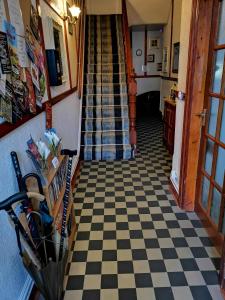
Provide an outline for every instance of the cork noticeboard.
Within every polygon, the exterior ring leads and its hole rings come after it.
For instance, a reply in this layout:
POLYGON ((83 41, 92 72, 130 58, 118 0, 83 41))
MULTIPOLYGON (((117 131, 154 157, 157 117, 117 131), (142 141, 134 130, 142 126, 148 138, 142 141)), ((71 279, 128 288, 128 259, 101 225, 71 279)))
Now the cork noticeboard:
POLYGON ((5 13, 1 21, 0 36, 1 73, 0 114, 2 122, 6 122, 14 124, 18 122, 26 116, 30 114, 35 115, 41 108, 44 102, 48 99, 47 94, 47 90, 45 54, 41 41, 41 37, 39 25, 39 20, 36 0, 0 0, 0 4, 5 13), (8 60, 7 70, 3 69, 2 60, 4 63, 7 56, 8 60), (6 55, 6 48, 8 52, 6 55))

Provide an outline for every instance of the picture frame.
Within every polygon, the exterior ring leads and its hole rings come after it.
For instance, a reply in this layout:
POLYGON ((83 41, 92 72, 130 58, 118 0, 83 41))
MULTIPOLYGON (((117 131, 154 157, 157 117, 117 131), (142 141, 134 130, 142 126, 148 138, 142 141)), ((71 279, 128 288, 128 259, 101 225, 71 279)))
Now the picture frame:
POLYGON ((154 63, 155 61, 155 54, 149 54, 147 57, 147 62, 150 63, 154 63))
POLYGON ((154 39, 149 39, 149 49, 159 49, 160 47, 160 39, 158 38, 152 38, 154 39))
POLYGON ((163 58, 162 67, 162 71, 163 73, 167 73, 168 71, 168 47, 164 47, 163 50, 163 58))
POLYGON ((174 73, 178 73, 179 65, 179 60, 180 46, 180 42, 176 42, 178 43, 174 43, 173 46, 173 59, 172 72, 174 73))
POLYGON ((162 71, 162 63, 157 63, 157 71, 160 72, 162 71))

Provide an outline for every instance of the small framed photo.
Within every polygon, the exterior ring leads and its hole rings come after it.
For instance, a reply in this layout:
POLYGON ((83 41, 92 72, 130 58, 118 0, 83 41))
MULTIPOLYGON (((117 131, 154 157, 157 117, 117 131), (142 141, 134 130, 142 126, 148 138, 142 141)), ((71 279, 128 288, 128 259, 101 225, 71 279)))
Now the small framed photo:
POLYGON ((153 38, 155 39, 150 39, 149 42, 149 48, 152 49, 159 49, 160 47, 160 39, 158 38, 153 38))
POLYGON ((157 63, 157 71, 160 71, 158 72, 162 71, 162 63, 157 63))
POLYGON ((154 63, 155 61, 155 54, 151 54, 147 56, 147 62, 150 63, 154 63))
POLYGON ((173 59, 172 72, 174 73, 178 73, 179 61, 180 45, 179 41, 178 43, 174 43, 173 48, 173 59))

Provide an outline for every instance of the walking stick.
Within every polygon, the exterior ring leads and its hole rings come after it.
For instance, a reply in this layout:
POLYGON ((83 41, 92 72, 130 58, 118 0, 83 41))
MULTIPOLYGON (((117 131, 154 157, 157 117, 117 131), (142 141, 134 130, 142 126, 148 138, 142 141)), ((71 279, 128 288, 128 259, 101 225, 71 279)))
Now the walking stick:
POLYGON ((59 256, 58 260, 60 261, 62 259, 63 253, 64 240, 66 236, 66 222, 68 206, 69 202, 70 186, 71 178, 71 174, 72 166, 73 156, 77 154, 77 150, 72 151, 67 149, 61 150, 61 152, 62 155, 67 155, 69 156, 67 169, 66 182, 66 187, 63 199, 63 204, 64 204, 62 220, 61 232, 60 245, 59 252, 59 256))

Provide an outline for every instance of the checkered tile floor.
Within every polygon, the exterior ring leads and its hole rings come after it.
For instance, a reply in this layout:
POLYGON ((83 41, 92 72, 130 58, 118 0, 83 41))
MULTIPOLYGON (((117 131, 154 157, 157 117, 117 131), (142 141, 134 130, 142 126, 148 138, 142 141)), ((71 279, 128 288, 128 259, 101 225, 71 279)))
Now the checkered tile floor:
POLYGON ((118 300, 151 300, 155 299, 159 300, 222 299, 218 284, 219 255, 213 246, 206 232, 195 213, 185 213, 177 207, 169 190, 168 179, 171 166, 171 158, 162 144, 162 123, 157 119, 152 119, 138 124, 138 153, 135 160, 127 161, 103 162, 85 162, 80 175, 75 197, 76 218, 79 225, 69 271, 66 277, 66 290, 64 300, 118 300))

